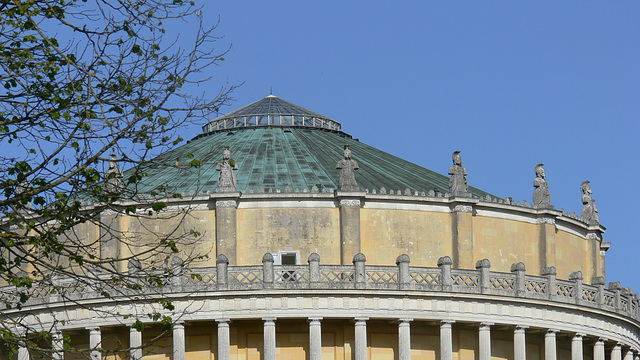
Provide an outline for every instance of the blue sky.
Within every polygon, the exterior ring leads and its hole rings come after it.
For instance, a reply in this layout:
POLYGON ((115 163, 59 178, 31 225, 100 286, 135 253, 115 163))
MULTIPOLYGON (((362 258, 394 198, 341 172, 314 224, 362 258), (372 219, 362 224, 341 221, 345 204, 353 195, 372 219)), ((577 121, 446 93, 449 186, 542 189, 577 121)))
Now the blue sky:
MULTIPOLYGON (((602 224, 607 227, 604 240, 612 244, 607 254, 607 281, 619 281, 640 291, 639 238, 637 234, 640 169, 639 161, 640 71, 640 2, 562 1, 511 2, 497 1, 468 2, 420 1, 408 2, 278 1, 206 1, 202 15, 210 24, 219 20, 220 50, 231 46, 224 62, 212 70, 211 94, 223 83, 244 84, 232 94, 236 101, 221 112, 228 112, 268 95, 271 87, 275 95, 342 122, 343 130, 363 142, 441 173, 447 173, 453 151, 460 149, 470 184, 499 196, 531 201, 535 164, 544 162, 554 206, 579 214, 581 205, 579 185, 590 179, 602 224)), ((198 125, 185 130, 185 139, 199 133, 198 125)), ((176 34, 190 29, 187 23, 175 30, 176 34)))

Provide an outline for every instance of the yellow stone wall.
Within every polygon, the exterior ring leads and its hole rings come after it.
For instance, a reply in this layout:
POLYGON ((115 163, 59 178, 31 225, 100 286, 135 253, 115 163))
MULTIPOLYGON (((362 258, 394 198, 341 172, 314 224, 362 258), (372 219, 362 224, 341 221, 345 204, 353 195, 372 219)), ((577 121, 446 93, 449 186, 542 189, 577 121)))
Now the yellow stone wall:
POLYGON ((528 274, 540 274, 541 270, 539 246, 539 225, 517 221, 497 218, 474 216, 473 221, 474 257, 475 261, 486 258, 490 260, 492 271, 509 272, 512 263, 524 262, 528 274))
POLYGON ((340 221, 338 208, 254 208, 250 209, 237 209, 237 257, 238 265, 251 265, 260 264, 263 255, 267 252, 275 252, 289 248, 295 251, 299 251, 301 256, 300 263, 307 264, 307 258, 311 253, 316 252, 321 256, 321 262, 325 264, 340 264, 340 221))
MULTIPOLYGON (((473 269, 476 261, 485 258, 490 259, 492 271, 509 272, 513 263, 524 262, 529 275, 540 275, 543 267, 555 265, 560 279, 567 279, 571 272, 579 270, 583 272, 585 283, 591 283, 592 276, 604 276, 604 259, 600 254, 599 241, 585 238, 553 225, 544 225, 525 221, 467 214, 470 220, 458 229, 458 246, 454 240, 454 213, 414 210, 368 208, 360 208, 360 251, 367 256, 367 264, 393 266, 399 254, 409 254, 412 266, 435 267, 439 257, 449 256, 460 261, 457 267, 473 269)), ((320 255, 322 264, 341 264, 340 229, 340 208, 312 207, 285 208, 273 207, 240 208, 236 210, 236 265, 259 265, 265 252, 296 251, 300 254, 299 263, 305 265, 307 256, 315 251, 320 255)), ((120 246, 119 255, 123 258, 131 256, 131 250, 142 251, 158 243, 159 236, 197 231, 202 234, 191 246, 181 247, 180 257, 208 256, 190 266, 215 266, 216 250, 216 214, 214 210, 199 210, 186 213, 171 213, 149 220, 128 216, 121 217, 117 220, 124 231, 122 239, 138 246, 120 246)), ((175 255, 164 253, 143 261, 148 266, 160 267, 165 257, 175 255)), ((79 231, 90 239, 97 238, 97 231, 87 226, 79 231)), ((127 271, 124 261, 120 266, 122 271, 127 271)))
MULTIPOLYGON (((197 267, 215 266, 216 250, 215 240, 216 236, 215 211, 211 210, 194 210, 185 212, 166 212, 152 218, 131 216, 124 216, 120 219, 123 232, 123 241, 134 246, 120 246, 120 255, 123 259, 131 255, 132 251, 143 252, 159 244, 159 239, 165 237, 176 241, 179 253, 175 254, 166 249, 161 252, 155 252, 153 257, 140 259, 146 266, 160 268, 165 258, 177 255, 185 260, 194 259, 190 266, 197 267), (200 234, 196 236, 191 235, 191 231, 195 231, 200 234), (207 257, 200 259, 196 258, 207 254, 207 257)), ((126 267, 127 263, 122 265, 126 267)))
POLYGON ((596 240, 589 240, 564 231, 559 231, 556 235, 556 254, 557 262, 556 266, 557 274, 557 278, 562 279, 567 279, 570 273, 576 271, 581 270, 584 278, 583 283, 591 283, 591 276, 598 276, 595 272, 597 265, 597 256, 599 256, 599 251, 595 245, 596 240))
POLYGON ((410 256, 412 266, 435 266, 439 257, 452 255, 452 235, 451 214, 445 213, 403 210, 370 209, 362 208, 361 213, 361 252, 367 256, 367 264, 376 265, 395 265, 396 258, 403 253, 410 256))

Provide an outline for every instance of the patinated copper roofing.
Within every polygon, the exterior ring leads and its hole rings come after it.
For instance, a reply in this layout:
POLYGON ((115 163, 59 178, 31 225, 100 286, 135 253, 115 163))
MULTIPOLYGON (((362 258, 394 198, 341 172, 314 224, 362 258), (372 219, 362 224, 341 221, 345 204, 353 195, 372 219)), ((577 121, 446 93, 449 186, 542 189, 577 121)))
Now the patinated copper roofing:
MULTIPOLYGON (((233 160, 238 166, 236 173, 238 191, 256 192, 262 187, 265 191, 289 188, 293 191, 310 191, 314 186, 319 189, 336 190, 339 186, 339 171, 336 167, 337 162, 343 158, 343 145, 348 144, 359 167, 356 173, 357 183, 363 191, 384 188, 395 191, 409 189, 413 192, 428 192, 432 190, 443 194, 448 192, 449 177, 430 170, 363 143, 340 130, 313 126, 291 125, 264 125, 260 126, 237 126, 205 132, 184 145, 166 153, 151 162, 143 168, 148 175, 138 185, 138 191, 149 192, 161 186, 168 187, 170 192, 198 193, 216 191, 218 175, 216 165, 221 161, 224 146, 229 146, 233 160), (193 166, 193 159, 197 160, 198 166, 193 166)), ((328 118, 271 95, 217 119, 230 119, 250 115, 271 116, 296 113, 301 116, 328 118)), ((486 192, 470 187, 470 192, 477 196, 487 196, 486 192)))

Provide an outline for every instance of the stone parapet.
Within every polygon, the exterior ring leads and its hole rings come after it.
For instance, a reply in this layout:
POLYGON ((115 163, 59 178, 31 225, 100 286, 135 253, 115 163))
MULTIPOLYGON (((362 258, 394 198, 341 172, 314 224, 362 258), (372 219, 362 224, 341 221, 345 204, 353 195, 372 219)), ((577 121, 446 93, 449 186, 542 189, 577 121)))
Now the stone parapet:
MULTIPOLYGON (((572 273, 570 280, 556 279, 554 268, 546 269, 543 276, 526 275, 524 263, 513 264, 511 273, 493 272, 487 259, 479 261, 475 270, 452 269, 450 257, 443 257, 438 262, 438 268, 409 266, 410 259, 406 254, 398 257, 397 266, 367 266, 364 254, 355 254, 352 265, 319 265, 319 255, 313 253, 309 265, 274 265, 269 254, 264 257, 262 266, 227 266, 228 260, 222 255, 218 255, 218 266, 214 268, 183 268, 180 273, 171 272, 164 287, 148 286, 143 292, 148 295, 169 296, 173 294, 218 291, 322 290, 395 291, 425 295, 434 294, 473 294, 522 299, 543 300, 551 305, 555 303, 576 305, 580 307, 596 309, 640 321, 638 296, 616 282, 609 284, 609 289, 605 289, 600 280, 595 285, 582 284, 582 273, 572 273)), ((127 298, 141 292, 119 287, 115 284, 107 286, 109 280, 105 278, 104 291, 98 292, 71 279, 61 279, 56 283, 58 288, 37 286, 27 289, 8 287, 0 288, 6 295, 14 291, 18 297, 21 290, 30 292, 32 297, 24 306, 37 306, 43 304, 49 306, 64 305, 66 301, 95 300, 104 299, 104 292, 109 293, 109 299, 127 298)), ((137 276, 158 275, 152 271, 141 270, 137 276)), ((140 284, 149 283, 141 280, 140 284)))

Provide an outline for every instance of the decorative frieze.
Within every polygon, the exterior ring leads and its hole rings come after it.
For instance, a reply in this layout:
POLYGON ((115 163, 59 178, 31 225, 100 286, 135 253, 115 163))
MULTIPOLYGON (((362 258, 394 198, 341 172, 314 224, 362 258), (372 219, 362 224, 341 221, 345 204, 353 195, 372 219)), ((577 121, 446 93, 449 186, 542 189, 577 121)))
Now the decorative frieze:
POLYGON ((357 199, 342 199, 339 201, 339 205, 342 207, 361 207, 361 200, 357 199))
POLYGON ((237 208, 237 200, 217 200, 215 203, 216 208, 237 208))

